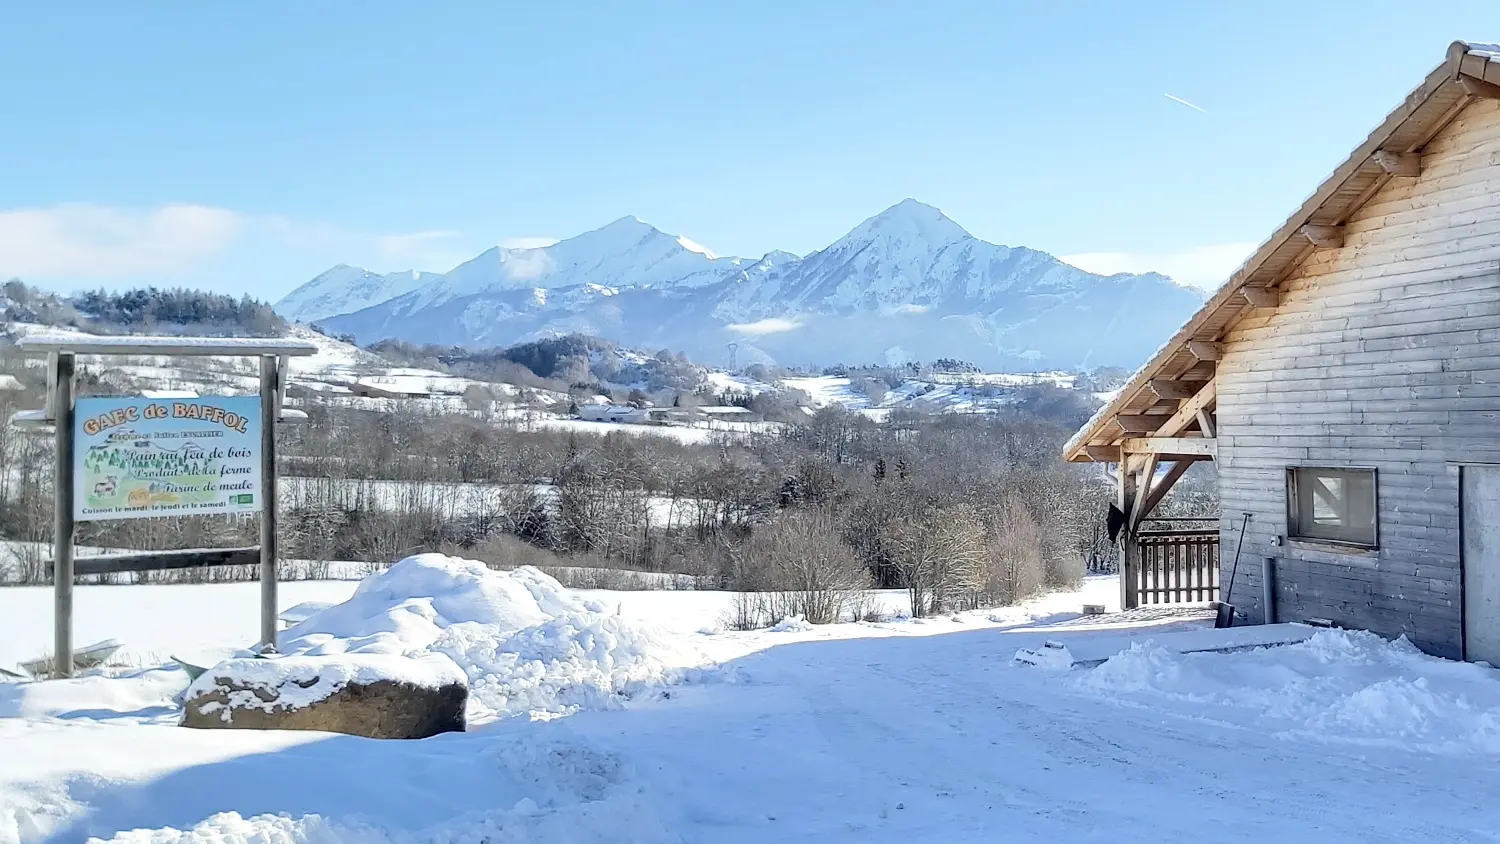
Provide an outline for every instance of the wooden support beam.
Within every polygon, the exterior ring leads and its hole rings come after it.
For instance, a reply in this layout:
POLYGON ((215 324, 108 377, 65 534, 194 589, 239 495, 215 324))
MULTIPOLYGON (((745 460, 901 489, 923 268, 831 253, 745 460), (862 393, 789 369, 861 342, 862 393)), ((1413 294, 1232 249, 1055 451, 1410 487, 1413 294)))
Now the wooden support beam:
POLYGON ((1199 385, 1194 383, 1162 378, 1150 380, 1149 386, 1159 399, 1187 399, 1196 393, 1199 385))
POLYGON ((1123 449, 1128 454, 1149 454, 1163 456, 1168 459, 1200 457, 1215 458, 1217 453, 1217 439, 1207 437, 1148 437, 1146 438, 1130 438, 1123 441, 1123 449))
POLYGON ((1183 431, 1196 420, 1198 412, 1214 404, 1216 400, 1216 380, 1209 380, 1196 395, 1183 403, 1176 412, 1155 431, 1156 437, 1174 437, 1183 431))
POLYGON ((1212 414, 1205 410, 1200 409, 1197 414, 1197 419, 1200 431, 1204 437, 1211 438, 1216 437, 1216 426, 1212 414))
POLYGON ((1223 344, 1218 342, 1195 340, 1190 340, 1187 345, 1190 352, 1201 361, 1217 361, 1222 359, 1223 351, 1223 344))
POLYGON ((1133 504, 1135 491, 1135 474, 1131 472, 1125 462, 1121 462, 1117 467, 1116 478, 1116 507, 1123 513, 1128 515, 1133 504))
POLYGON ((1376 151, 1371 157, 1387 173, 1394 176, 1413 177, 1419 176, 1421 171, 1421 154, 1414 152, 1402 152, 1382 149, 1376 151))
MULTIPOLYGON (((260 546, 251 547, 151 552, 78 558, 73 560, 74 576, 111 574, 176 569, 196 568, 224 565, 254 565, 260 561, 260 546)), ((50 575, 54 561, 48 560, 45 564, 50 575)))
POLYGON ((1139 551, 1133 528, 1129 521, 1137 493, 1134 474, 1123 463, 1118 466, 1116 480, 1116 506, 1126 519, 1120 534, 1118 555, 1120 598, 1121 608, 1134 608, 1138 603, 1139 551))
POLYGON ((1143 518, 1149 517, 1174 485, 1191 466, 1194 461, 1182 460, 1174 463, 1162 479, 1153 486, 1150 491, 1142 496, 1145 500, 1143 508, 1143 518))
POLYGON ((1278 291, 1270 288, 1260 287, 1247 287, 1241 289, 1241 295, 1251 306, 1259 308, 1273 308, 1277 306, 1280 297, 1278 291))
POLYGON ((1500 86, 1465 74, 1459 74, 1458 81, 1470 97, 1489 99, 1500 99, 1500 86))
POLYGON ((1317 225, 1308 224, 1302 227, 1301 232, 1313 245, 1319 248, 1338 248, 1343 246, 1344 240, 1344 230, 1342 226, 1317 225))
POLYGON ((1144 507, 1157 467, 1157 455, 1147 453, 1145 462, 1139 473, 1135 498, 1128 522, 1133 541, 1133 536, 1145 515, 1144 507))
POLYGON ((1115 417, 1116 422, 1125 434, 1137 434, 1154 433, 1160 424, 1171 417, 1164 414, 1151 415, 1139 414, 1120 414, 1115 417))
POLYGON ((1116 446, 1101 446, 1087 445, 1084 450, 1087 455, 1095 462, 1108 463, 1118 463, 1121 459, 1121 449, 1116 446))

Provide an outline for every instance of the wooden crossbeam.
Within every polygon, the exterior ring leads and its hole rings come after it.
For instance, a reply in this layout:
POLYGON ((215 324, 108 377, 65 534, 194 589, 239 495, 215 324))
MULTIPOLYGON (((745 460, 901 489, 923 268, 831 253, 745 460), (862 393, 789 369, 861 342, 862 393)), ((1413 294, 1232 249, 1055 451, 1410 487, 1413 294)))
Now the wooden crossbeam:
POLYGON ((1459 83, 1470 96, 1478 98, 1491 99, 1500 99, 1500 86, 1462 73, 1458 79, 1459 83))
MULTIPOLYGON (((260 563, 260 546, 248 546, 232 548, 150 552, 77 558, 73 562, 75 576, 108 574, 227 565, 255 565, 260 563)), ((44 564, 50 578, 53 566, 53 561, 49 560, 44 564)))
POLYGON ((1095 462, 1116 463, 1120 462, 1121 456, 1121 449, 1116 446, 1101 446, 1089 445, 1084 448, 1086 454, 1095 462))
POLYGON ((1157 378, 1150 381, 1149 386, 1159 399, 1187 399, 1196 393, 1199 386, 1191 382, 1186 382, 1163 378, 1157 378))
POLYGON ((1156 471, 1158 457, 1154 454, 1147 454, 1145 460, 1138 477, 1134 502, 1130 513, 1129 524, 1132 534, 1144 518, 1147 512, 1145 505, 1148 492, 1156 471))
POLYGON ((1223 351, 1223 344, 1218 342, 1195 340, 1190 340, 1187 345, 1190 352, 1201 361, 1217 361, 1222 359, 1223 351))
POLYGON ((1394 176, 1413 177, 1419 176, 1421 171, 1421 154, 1414 152, 1400 152, 1382 149, 1376 151, 1371 157, 1387 173, 1394 176))
POLYGON ((1143 519, 1151 514, 1174 485, 1191 466, 1194 461, 1186 460, 1181 460, 1174 463, 1162 479, 1153 486, 1148 493, 1142 496, 1145 500, 1143 508, 1143 519))
POLYGON ((1181 457, 1200 457, 1215 458, 1217 453, 1217 439, 1209 437, 1148 437, 1144 438, 1128 438, 1123 441, 1123 451, 1128 454, 1152 454, 1166 456, 1170 459, 1181 457))
POLYGON ((1279 295, 1276 290, 1263 287, 1247 287, 1241 289, 1241 295, 1250 305, 1260 308, 1275 308, 1279 302, 1279 295))
POLYGON ((1344 240, 1344 230, 1342 226, 1317 225, 1308 224, 1302 227, 1301 232, 1313 245, 1319 248, 1338 248, 1343 246, 1344 240))
POLYGON ((1124 433, 1133 434, 1153 433, 1158 430, 1158 426, 1169 417, 1164 414, 1151 415, 1141 414, 1122 414, 1116 416, 1115 420, 1124 433))
POLYGON ((1154 432, 1157 437, 1173 437, 1187 429, 1189 425, 1196 421, 1198 411, 1207 409, 1216 402, 1216 380, 1210 380, 1191 398, 1182 403, 1179 409, 1154 432))
POLYGON ((1197 419, 1201 433, 1205 437, 1211 438, 1216 436, 1216 426, 1212 414, 1205 410, 1200 409, 1197 414, 1197 419))

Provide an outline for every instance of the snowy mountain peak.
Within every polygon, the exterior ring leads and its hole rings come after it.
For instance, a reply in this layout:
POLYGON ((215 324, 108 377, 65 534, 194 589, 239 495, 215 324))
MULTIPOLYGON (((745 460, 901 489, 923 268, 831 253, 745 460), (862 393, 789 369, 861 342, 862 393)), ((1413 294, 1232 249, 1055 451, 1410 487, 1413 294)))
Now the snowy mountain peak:
POLYGON ((649 232, 659 232, 654 226, 633 215, 625 215, 597 229, 591 233, 608 232, 637 232, 643 234, 649 232))
POLYGON ((965 229, 933 206, 908 198, 896 204, 865 221, 846 236, 845 240, 856 241, 866 241, 876 239, 899 240, 905 243, 932 246, 944 245, 972 238, 965 229))

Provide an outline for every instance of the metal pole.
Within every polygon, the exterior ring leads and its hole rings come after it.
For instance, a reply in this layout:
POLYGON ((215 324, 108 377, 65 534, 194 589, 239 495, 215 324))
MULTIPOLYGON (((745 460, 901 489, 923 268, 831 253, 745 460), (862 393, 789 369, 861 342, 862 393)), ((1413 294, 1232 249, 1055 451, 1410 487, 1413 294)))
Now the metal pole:
POLYGON ((260 567, 261 601, 260 640, 263 652, 275 652, 277 631, 277 525, 278 517, 276 435, 280 401, 280 370, 278 357, 264 354, 260 360, 261 437, 261 489, 262 505, 260 543, 261 562, 260 567))
POLYGON ((1276 624, 1276 566, 1277 562, 1275 558, 1263 558, 1262 569, 1262 590, 1263 624, 1276 624))
POLYGON ((70 353, 57 354, 55 379, 52 385, 51 408, 53 412, 55 456, 54 469, 54 617, 55 633, 53 663, 53 677, 70 678, 73 672, 72 617, 73 613, 74 547, 74 477, 73 444, 75 357, 70 353))

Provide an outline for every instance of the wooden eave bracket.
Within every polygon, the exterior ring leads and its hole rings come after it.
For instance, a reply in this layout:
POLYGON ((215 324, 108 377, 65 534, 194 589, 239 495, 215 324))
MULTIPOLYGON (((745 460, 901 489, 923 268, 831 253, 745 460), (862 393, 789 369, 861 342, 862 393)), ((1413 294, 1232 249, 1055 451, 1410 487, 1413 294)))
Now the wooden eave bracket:
POLYGON ((1190 352, 1201 361, 1217 361, 1223 358, 1223 344, 1219 342, 1196 340, 1190 340, 1187 345, 1190 352))
POLYGON ((1393 176, 1416 177, 1420 175, 1421 169, 1421 154, 1414 152, 1402 152, 1382 149, 1376 151, 1372 156, 1372 160, 1376 162, 1386 173, 1393 176))
POLYGON ((1300 232, 1317 248, 1338 248, 1344 245, 1344 226, 1316 225, 1309 224, 1302 227, 1300 232))
POLYGON ((1121 449, 1117 446, 1103 446, 1089 445, 1084 448, 1085 453, 1095 462, 1118 463, 1121 458, 1121 449))
MULTIPOLYGON (((1209 380, 1192 397, 1183 402, 1176 412, 1170 415, 1156 414, 1122 414, 1115 416, 1116 423, 1126 435, 1149 435, 1159 438, 1176 436, 1198 421, 1198 411, 1205 411, 1216 404, 1216 380, 1209 380)), ((1129 452, 1129 447, 1123 450, 1129 452)))
POLYGON ((1243 297, 1251 306, 1259 308, 1275 308, 1279 303, 1279 292, 1273 288, 1245 286, 1239 291, 1243 297))
POLYGON ((1149 381, 1149 386, 1152 391, 1159 399, 1178 400, 1192 398, 1199 386, 1193 383, 1164 378, 1156 378, 1149 381))
POLYGON ((1460 73, 1457 80, 1469 96, 1477 98, 1490 99, 1500 99, 1500 86, 1466 74, 1460 73))

